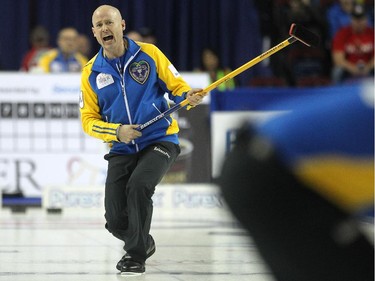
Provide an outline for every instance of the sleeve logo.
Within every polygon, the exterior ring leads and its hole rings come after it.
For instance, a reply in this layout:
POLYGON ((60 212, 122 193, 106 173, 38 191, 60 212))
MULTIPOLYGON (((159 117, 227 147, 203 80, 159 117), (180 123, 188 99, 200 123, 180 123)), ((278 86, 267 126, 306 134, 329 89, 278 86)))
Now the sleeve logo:
POLYGON ((84 107, 83 92, 84 91, 80 91, 79 100, 79 107, 82 108, 84 107))
POLYGON ((181 77, 180 76, 180 74, 175 67, 171 64, 171 65, 168 66, 168 69, 171 71, 175 78, 181 77))

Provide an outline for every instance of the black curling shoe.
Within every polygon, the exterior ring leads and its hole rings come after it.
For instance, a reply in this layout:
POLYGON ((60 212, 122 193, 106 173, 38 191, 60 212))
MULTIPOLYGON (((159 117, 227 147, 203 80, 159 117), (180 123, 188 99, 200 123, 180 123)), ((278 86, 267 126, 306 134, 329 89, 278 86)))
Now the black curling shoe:
MULTIPOLYGON (((124 266, 127 261, 132 261, 132 257, 127 253, 126 253, 117 264, 116 267, 117 270, 122 271, 124 266)), ((147 251, 147 254, 146 259, 147 259, 153 255, 155 253, 156 249, 155 242, 152 236, 150 234, 150 245, 147 251)), ((144 265, 143 266, 144 268, 144 265)), ((144 270, 143 271, 144 273, 144 270)))

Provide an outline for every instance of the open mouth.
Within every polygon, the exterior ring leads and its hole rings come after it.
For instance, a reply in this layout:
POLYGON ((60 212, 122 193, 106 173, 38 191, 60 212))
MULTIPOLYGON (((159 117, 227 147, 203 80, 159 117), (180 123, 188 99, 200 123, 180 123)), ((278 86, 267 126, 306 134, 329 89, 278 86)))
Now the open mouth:
POLYGON ((103 37, 104 42, 105 41, 108 41, 113 39, 113 37, 114 36, 111 35, 103 37))

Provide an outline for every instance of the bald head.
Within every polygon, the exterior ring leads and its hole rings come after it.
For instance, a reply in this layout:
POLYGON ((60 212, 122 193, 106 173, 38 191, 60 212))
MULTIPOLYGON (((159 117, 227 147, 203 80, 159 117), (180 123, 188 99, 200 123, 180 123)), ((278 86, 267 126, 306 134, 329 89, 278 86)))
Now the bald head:
POLYGON ((124 44, 123 33, 126 27, 125 21, 122 18, 120 11, 116 8, 112 6, 108 5, 102 5, 97 8, 94 12, 92 16, 92 29, 94 36, 97 40, 99 44, 103 47, 104 51, 104 55, 109 58, 118 57, 124 53, 124 44))
POLYGON ((101 17, 104 15, 110 15, 112 18, 121 20, 122 18, 120 11, 115 7, 108 5, 101 5, 95 10, 92 16, 92 21, 93 27, 95 24, 95 20, 97 17, 101 17))

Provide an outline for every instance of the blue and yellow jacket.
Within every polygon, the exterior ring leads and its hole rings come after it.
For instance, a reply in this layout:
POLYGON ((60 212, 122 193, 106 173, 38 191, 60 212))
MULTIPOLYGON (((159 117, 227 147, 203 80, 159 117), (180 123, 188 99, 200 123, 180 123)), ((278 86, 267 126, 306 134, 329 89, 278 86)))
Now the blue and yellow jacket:
POLYGON ((101 48, 97 55, 89 61, 83 69, 81 79, 80 109, 82 126, 84 131, 91 136, 101 139, 106 142, 111 143, 111 153, 124 154, 136 153, 151 144, 160 141, 168 141, 178 144, 177 134, 179 130, 177 122, 173 117, 169 116, 147 128, 142 131, 142 136, 128 144, 117 142, 116 131, 121 124, 143 124, 168 109, 170 105, 163 95, 168 92, 168 98, 178 103, 185 99, 186 93, 191 89, 163 53, 155 45, 138 42, 125 38, 128 42, 128 47, 122 59, 122 69, 115 69, 113 65, 103 57, 103 49, 101 48))
POLYGON ((73 72, 80 72, 85 64, 88 62, 87 58, 79 53, 74 54, 68 58, 64 57, 59 49, 52 49, 45 53, 39 60, 38 65, 44 72, 49 73, 73 72))
POLYGON ((258 127, 259 133, 273 144, 282 162, 303 182, 325 198, 344 209, 352 213, 362 213, 373 209, 374 197, 374 104, 373 89, 370 91, 358 92, 354 89, 346 92, 342 91, 329 95, 321 94, 310 98, 302 97, 286 102, 286 105, 295 108, 292 113, 286 114, 268 121, 258 127))

